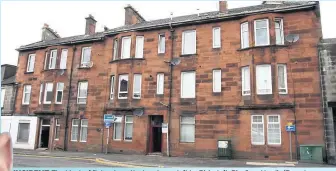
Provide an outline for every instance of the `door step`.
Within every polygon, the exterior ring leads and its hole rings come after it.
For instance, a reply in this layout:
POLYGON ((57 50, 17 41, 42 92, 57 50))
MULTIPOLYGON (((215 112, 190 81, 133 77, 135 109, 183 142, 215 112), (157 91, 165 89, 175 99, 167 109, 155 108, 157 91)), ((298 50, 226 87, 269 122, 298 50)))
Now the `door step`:
POLYGON ((156 153, 148 153, 147 156, 163 156, 162 153, 158 152, 156 153))

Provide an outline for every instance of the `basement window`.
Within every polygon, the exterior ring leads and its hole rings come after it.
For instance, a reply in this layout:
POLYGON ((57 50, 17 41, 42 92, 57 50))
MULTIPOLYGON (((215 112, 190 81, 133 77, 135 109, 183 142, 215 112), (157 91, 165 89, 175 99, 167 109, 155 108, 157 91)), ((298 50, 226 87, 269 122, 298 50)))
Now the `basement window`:
POLYGON ((180 142, 195 142, 195 117, 183 116, 182 115, 180 122, 180 142))
POLYGON ((28 143, 29 139, 30 125, 29 121, 24 121, 26 122, 19 121, 18 129, 17 138, 17 142, 24 143, 28 143))

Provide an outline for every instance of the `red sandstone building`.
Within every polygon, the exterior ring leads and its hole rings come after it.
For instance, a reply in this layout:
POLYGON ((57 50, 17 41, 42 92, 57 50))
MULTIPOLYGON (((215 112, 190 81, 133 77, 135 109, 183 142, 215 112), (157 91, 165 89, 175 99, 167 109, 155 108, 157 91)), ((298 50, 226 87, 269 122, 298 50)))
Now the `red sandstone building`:
POLYGON ((30 128, 36 127, 35 148, 58 148, 74 151, 88 151, 103 152, 106 146, 107 130, 104 126, 103 118, 104 114, 115 114, 118 119, 110 128, 108 151, 112 152, 148 154, 156 152, 173 156, 196 156, 215 157, 217 153, 217 141, 222 138, 231 140, 234 158, 265 159, 289 159, 289 134, 284 130, 288 122, 296 123, 297 133, 292 135, 292 152, 295 160, 298 146, 307 144, 324 145, 323 121, 320 92, 317 44, 322 36, 319 7, 318 2, 270 2, 255 6, 232 9, 227 9, 226 2, 221 0, 218 11, 147 21, 131 6, 125 7, 125 25, 114 29, 106 28, 104 32, 95 32, 95 20, 91 15, 86 20, 85 35, 62 38, 46 25, 43 29, 42 41, 19 47, 18 69, 16 78, 19 85, 15 111, 16 115, 26 115, 38 118, 38 124, 30 128), (169 150, 167 150, 167 137, 161 130, 162 123, 169 123, 169 150), (299 41, 291 43, 285 40, 285 36, 290 34, 299 35, 299 41))

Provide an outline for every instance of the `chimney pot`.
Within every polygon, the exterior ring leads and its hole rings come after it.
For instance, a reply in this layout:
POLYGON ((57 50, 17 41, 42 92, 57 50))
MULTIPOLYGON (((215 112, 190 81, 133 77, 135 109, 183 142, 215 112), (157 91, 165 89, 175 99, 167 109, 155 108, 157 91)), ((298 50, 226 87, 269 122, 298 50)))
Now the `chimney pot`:
POLYGON ((223 0, 220 0, 219 3, 219 11, 222 13, 227 13, 228 10, 227 6, 228 8, 227 3, 227 1, 223 0))
POLYGON ((43 28, 49 28, 49 25, 45 23, 44 24, 43 28))

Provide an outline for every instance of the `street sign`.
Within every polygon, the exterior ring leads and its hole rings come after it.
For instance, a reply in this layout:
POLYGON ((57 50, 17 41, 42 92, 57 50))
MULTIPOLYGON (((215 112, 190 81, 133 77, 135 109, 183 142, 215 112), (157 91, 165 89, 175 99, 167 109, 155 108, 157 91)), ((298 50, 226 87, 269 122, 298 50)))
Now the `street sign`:
POLYGON ((103 122, 105 123, 105 127, 108 128, 111 126, 111 122, 103 122))
POLYGON ((168 133, 168 123, 162 123, 162 133, 168 133))
POLYGON ((287 125, 286 127, 286 131, 289 132, 295 132, 296 130, 296 126, 294 125, 287 125))
POLYGON ((113 122, 115 120, 115 116, 111 114, 104 114, 104 122, 113 122))

